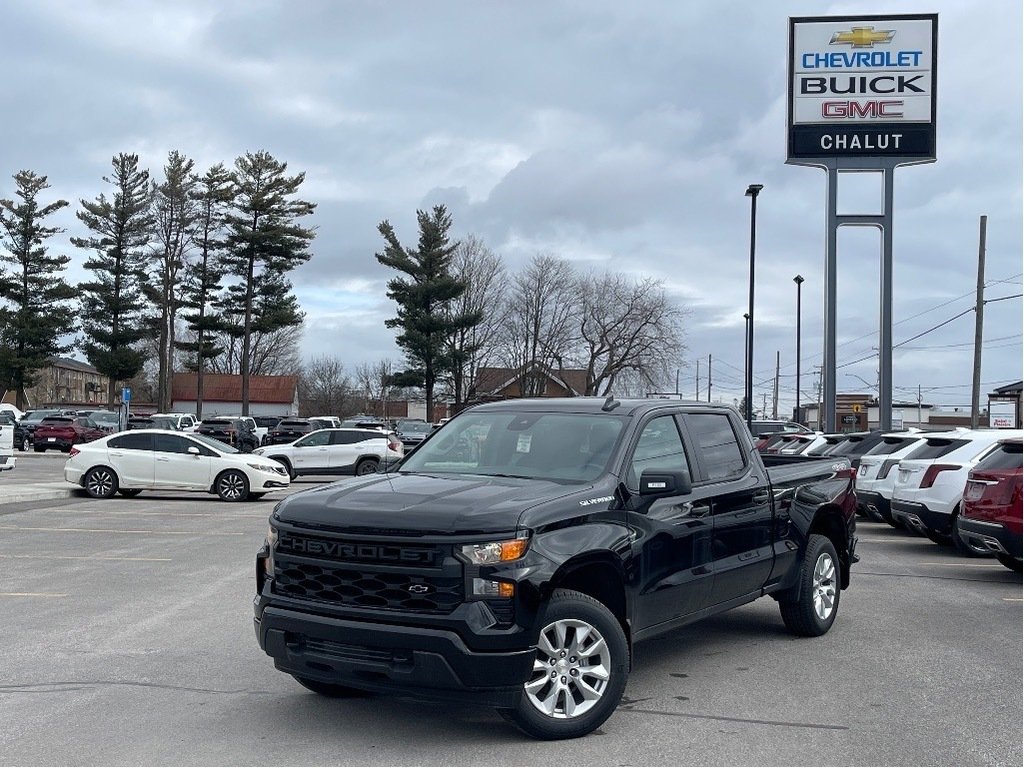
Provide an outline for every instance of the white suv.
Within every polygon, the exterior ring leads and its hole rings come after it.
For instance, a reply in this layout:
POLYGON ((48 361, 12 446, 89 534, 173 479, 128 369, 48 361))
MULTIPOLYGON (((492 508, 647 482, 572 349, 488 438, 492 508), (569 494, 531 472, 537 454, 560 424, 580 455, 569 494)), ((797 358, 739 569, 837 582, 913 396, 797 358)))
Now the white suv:
POLYGON ((185 413, 158 413, 153 416, 174 420, 176 430, 184 432, 195 432, 199 422, 198 422, 193 414, 185 413))
POLYGON ((927 436, 923 444, 911 451, 900 463, 892 497, 891 510, 894 521, 902 523, 933 540, 942 543, 950 541, 969 472, 1001 439, 1022 436, 1022 430, 971 430, 927 436))
POLYGON ((927 435, 919 432, 900 432, 883 435, 882 441, 862 456, 856 478, 855 489, 858 505, 872 518, 886 522, 895 527, 902 528, 904 524, 895 522, 891 513, 891 502, 898 472, 896 470, 902 459, 906 457, 929 437, 941 437, 947 434, 956 434, 964 430, 954 430, 949 433, 932 433, 927 435))
POLYGON ((300 475, 324 475, 328 474, 359 475, 374 473, 383 466, 402 458, 404 454, 403 446, 396 434, 367 429, 343 428, 328 428, 311 432, 289 444, 270 445, 259 448, 253 453, 270 458, 285 465, 292 479, 300 475))

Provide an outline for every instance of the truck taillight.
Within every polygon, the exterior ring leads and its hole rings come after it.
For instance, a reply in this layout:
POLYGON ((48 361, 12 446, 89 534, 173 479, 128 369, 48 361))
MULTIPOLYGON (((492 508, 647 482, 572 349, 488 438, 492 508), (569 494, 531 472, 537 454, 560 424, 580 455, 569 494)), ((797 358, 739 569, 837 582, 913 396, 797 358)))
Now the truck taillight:
POLYGON ((396 452, 402 452, 402 443, 396 440, 389 440, 388 447, 391 451, 396 452))
POLYGON ((893 467, 898 467, 900 460, 896 459, 884 461, 877 476, 877 479, 885 479, 893 467))
POLYGON ((919 488, 931 488, 940 472, 947 471, 954 471, 962 469, 961 465, 944 464, 932 464, 925 472, 920 484, 919 488))

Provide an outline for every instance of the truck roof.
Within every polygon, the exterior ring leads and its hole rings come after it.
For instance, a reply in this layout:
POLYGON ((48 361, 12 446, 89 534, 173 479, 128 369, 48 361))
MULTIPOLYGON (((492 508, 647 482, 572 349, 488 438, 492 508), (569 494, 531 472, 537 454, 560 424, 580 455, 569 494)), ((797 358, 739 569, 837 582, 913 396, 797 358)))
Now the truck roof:
MULTIPOLYGON (((568 398, 533 398, 513 399, 491 402, 467 408, 465 412, 502 411, 507 410, 541 412, 588 413, 601 413, 608 399, 601 397, 570 397, 568 398)), ((650 399, 623 399, 612 403, 619 402, 608 413, 615 415, 623 415, 634 416, 662 408, 683 406, 702 409, 735 410, 733 406, 722 403, 712 403, 684 400, 650 399)))

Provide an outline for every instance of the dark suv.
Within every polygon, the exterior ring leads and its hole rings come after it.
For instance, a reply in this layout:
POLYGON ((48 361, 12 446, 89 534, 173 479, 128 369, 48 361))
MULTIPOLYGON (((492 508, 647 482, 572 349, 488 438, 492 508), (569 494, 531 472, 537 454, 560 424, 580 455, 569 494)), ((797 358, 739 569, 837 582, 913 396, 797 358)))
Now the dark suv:
POLYGON ((268 434, 267 444, 280 444, 291 443, 309 432, 334 426, 329 421, 318 419, 288 418, 280 421, 268 434))
POLYGON ((248 426, 244 420, 236 418, 213 418, 204 420, 196 429, 196 433, 218 440, 236 448, 241 452, 248 453, 259 447, 259 441, 256 436, 248 426))

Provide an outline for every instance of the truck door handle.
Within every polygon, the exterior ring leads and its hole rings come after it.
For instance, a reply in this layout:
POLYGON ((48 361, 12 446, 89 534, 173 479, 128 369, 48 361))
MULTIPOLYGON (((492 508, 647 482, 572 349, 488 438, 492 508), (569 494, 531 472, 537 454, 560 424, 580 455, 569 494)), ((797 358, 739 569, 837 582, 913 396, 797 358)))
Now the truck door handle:
POLYGON ((753 494, 752 501, 757 504, 761 504, 768 503, 771 498, 771 494, 767 491, 760 491, 753 494))

